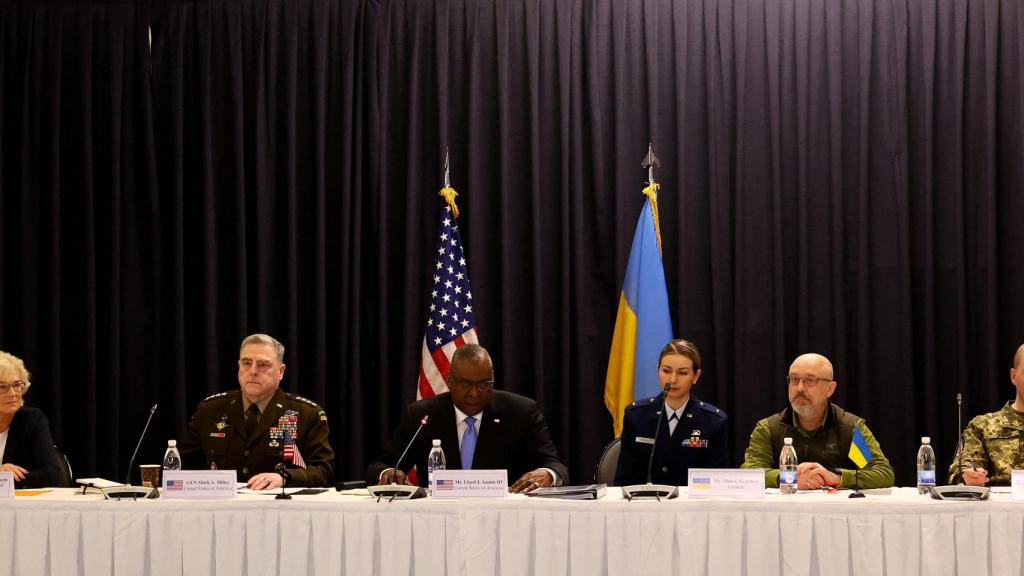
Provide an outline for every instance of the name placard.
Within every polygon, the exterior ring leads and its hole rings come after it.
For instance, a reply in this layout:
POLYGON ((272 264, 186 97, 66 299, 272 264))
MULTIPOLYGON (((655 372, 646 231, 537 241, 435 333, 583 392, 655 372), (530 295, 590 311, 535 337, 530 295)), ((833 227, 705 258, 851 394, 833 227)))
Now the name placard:
POLYGON ((225 500, 237 498, 237 474, 235 470, 164 470, 163 475, 163 497, 170 499, 201 500, 225 500))
POLYGON ((1011 495, 1013 500, 1024 500, 1024 470, 1019 470, 1015 469, 1011 471, 1011 495))
POLYGON ((0 499, 13 499, 15 496, 14 479, 13 472, 0 472, 0 499))
POLYGON ((690 468, 688 472, 688 498, 730 498, 761 499, 765 498, 765 469, 706 469, 690 468))
POLYGON ((470 498, 474 497, 491 498, 500 498, 507 497, 508 493, 507 470, 435 470, 434 475, 433 497, 440 498, 470 498))

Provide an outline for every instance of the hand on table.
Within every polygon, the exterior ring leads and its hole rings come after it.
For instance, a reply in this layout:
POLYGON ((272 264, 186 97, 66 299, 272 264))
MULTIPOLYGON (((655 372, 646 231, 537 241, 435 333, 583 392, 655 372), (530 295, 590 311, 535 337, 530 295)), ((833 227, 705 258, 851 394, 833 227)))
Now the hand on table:
POLYGON ((509 487, 509 491, 513 493, 527 493, 542 487, 547 487, 553 485, 553 479, 550 473, 541 467, 525 474, 509 487))
POLYGON ((412 485, 404 471, 393 468, 389 468, 383 472, 380 476, 379 484, 382 485, 396 483, 394 484, 412 485))
POLYGON ((5 463, 0 466, 0 472, 12 472, 14 476, 15 481, 21 482, 26 476, 28 472, 27 470, 19 466, 12 463, 5 463))
POLYGON ((972 467, 964 467, 962 474, 964 484, 975 486, 983 486, 989 482, 987 469, 980 469, 972 467))
POLYGON ((273 471, 272 473, 264 473, 258 474, 250 478, 247 484, 247 488, 254 490, 263 490, 279 488, 284 485, 284 480, 282 476, 273 471))
POLYGON ((824 487, 838 487, 841 481, 841 477, 833 472, 825 468, 818 463, 814 462, 805 462, 798 465, 797 471, 798 475, 798 488, 802 490, 815 490, 824 487))

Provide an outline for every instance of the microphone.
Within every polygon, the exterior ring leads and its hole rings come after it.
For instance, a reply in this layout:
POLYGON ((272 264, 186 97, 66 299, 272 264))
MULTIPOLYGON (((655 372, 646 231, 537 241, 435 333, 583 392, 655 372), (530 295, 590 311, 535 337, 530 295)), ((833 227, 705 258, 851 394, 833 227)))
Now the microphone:
POLYGON ((291 499, 291 496, 285 492, 285 485, 291 480, 291 476, 284 463, 277 463, 274 468, 274 472, 282 476, 283 480, 281 488, 281 493, 276 496, 275 499, 280 500, 286 500, 291 499))
MULTIPOLYGON (((394 468, 397 472, 402 461, 415 441, 421 431, 429 421, 429 415, 425 415, 421 418, 419 426, 397 461, 394 468)), ((395 484, 394 479, 395 475, 392 476, 392 484, 395 484)))
POLYGON ((654 443, 651 447, 647 469, 647 484, 639 485, 622 486, 622 494, 627 500, 651 498, 661 501, 662 498, 669 499, 678 497, 678 487, 659 484, 651 484, 653 461, 661 426, 664 419, 664 411, 665 399, 671 387, 667 382, 659 395, 660 407, 654 437, 654 443))
POLYGON ((135 487, 131 486, 130 478, 133 465, 141 445, 158 405, 154 404, 151 408, 143 430, 138 439, 137 444, 129 462, 126 474, 126 480, 123 486, 116 486, 102 490, 105 499, 111 499, 132 498, 133 500, 140 497, 154 497, 153 495, 158 493, 155 488, 135 487))
POLYGON ((957 474, 960 480, 959 485, 964 485, 963 470, 963 451, 965 430, 962 425, 962 409, 962 396, 959 391, 956 395, 957 411, 957 418, 959 434, 957 449, 958 457, 957 474))
MULTIPOLYGON (((654 436, 655 442, 652 447, 647 468, 646 483, 651 484, 653 460, 656 449, 658 435, 660 431, 660 427, 664 419, 659 417, 657 422, 654 436)), ((664 406, 665 399, 670 389, 670 384, 666 384, 662 390, 660 397, 660 401, 664 406)))
POLYGON ((962 405, 962 395, 958 392, 956 396, 959 437, 957 448, 958 455, 957 466, 958 470, 954 477, 959 476, 959 483, 955 485, 939 486, 933 486, 928 490, 932 498, 942 500, 987 500, 990 493, 990 488, 986 486, 972 486, 964 485, 963 470, 963 453, 966 431, 962 425, 961 409, 962 405))
POLYGON ((395 472, 392 476, 392 482, 388 485, 378 485, 369 487, 368 490, 372 496, 376 496, 378 502, 385 497, 389 497, 388 502, 398 499, 414 499, 423 497, 427 494, 421 486, 399 485, 395 481, 400 465, 421 431, 429 423, 429 415, 424 415, 420 420, 420 424, 397 461, 394 467, 395 472))

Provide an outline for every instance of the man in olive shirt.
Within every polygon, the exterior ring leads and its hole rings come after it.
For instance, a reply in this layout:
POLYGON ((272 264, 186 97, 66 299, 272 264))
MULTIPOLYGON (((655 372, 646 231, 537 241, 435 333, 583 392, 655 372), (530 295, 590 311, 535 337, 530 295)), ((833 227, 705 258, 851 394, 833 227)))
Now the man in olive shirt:
POLYGON ((949 482, 954 483, 959 481, 958 467, 963 465, 963 482, 968 485, 982 486, 986 485, 1007 486, 1011 484, 1012 469, 1024 469, 1024 452, 1021 448, 1024 441, 1024 344, 1016 350, 1009 378, 1016 389, 1016 399, 1006 403, 1001 410, 973 418, 965 429, 963 439, 963 455, 956 454, 949 469, 949 482))
POLYGON ((837 385, 833 377, 833 367, 828 359, 818 354, 803 354, 792 363, 787 378, 790 406, 781 412, 760 420, 753 430, 741 468, 765 468, 766 487, 778 487, 778 459, 785 437, 791 437, 798 456, 798 489, 817 489, 823 487, 868 489, 890 487, 894 484, 894 471, 863 419, 831 403, 830 399, 837 385), (871 459, 862 470, 848 457, 854 429, 861 432, 871 453, 871 459))
POLYGON ((233 469, 237 471, 239 481, 246 482, 250 489, 271 489, 283 486, 332 486, 334 453, 330 445, 327 417, 319 406, 306 398, 279 389, 286 368, 283 362, 284 346, 270 335, 254 334, 244 339, 239 352, 238 367, 239 389, 212 395, 201 402, 189 423, 186 435, 179 445, 183 466, 187 469, 233 469), (277 464, 285 464, 284 475, 276 472, 277 464))

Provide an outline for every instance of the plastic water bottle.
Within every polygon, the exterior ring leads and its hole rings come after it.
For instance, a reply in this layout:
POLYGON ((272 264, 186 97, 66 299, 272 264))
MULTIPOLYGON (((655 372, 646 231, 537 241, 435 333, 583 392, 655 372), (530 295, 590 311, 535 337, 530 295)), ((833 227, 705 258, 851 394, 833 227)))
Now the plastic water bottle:
POLYGON ((428 455, 427 461, 428 475, 428 482, 432 496, 434 493, 435 480, 434 475, 435 470, 446 470, 446 461, 444 453, 441 447, 441 443, 440 439, 432 439, 432 447, 428 455))
POLYGON ((181 461, 180 454, 176 446, 176 440, 168 440, 168 446, 163 461, 163 470, 181 470, 181 461))
POLYGON ((921 437, 922 444, 917 454, 917 485, 919 493, 924 494, 929 493, 929 488, 935 486, 936 482, 935 455, 932 447, 930 444, 930 437, 921 437))
POLYGON ((796 452, 792 444, 792 438, 786 437, 784 440, 784 445, 779 457, 779 489, 781 494, 794 494, 797 492, 798 480, 797 469, 798 461, 796 452))

